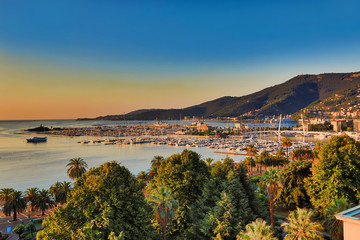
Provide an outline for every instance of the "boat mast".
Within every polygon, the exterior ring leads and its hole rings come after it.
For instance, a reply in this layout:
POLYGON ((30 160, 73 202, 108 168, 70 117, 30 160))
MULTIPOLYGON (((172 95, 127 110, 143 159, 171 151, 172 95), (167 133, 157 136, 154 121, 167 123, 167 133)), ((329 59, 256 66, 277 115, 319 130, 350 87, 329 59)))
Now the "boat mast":
POLYGON ((278 131, 279 141, 280 143, 281 135, 281 124, 282 116, 280 113, 279 126, 278 131))

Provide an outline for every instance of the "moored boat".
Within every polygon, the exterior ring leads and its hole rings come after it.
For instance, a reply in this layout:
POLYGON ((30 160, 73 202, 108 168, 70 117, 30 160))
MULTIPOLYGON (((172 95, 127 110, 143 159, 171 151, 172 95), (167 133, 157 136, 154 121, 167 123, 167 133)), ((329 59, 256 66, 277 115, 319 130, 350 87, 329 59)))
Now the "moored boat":
POLYGON ((47 137, 33 137, 28 139, 27 138, 27 142, 34 143, 45 142, 47 141, 47 137))

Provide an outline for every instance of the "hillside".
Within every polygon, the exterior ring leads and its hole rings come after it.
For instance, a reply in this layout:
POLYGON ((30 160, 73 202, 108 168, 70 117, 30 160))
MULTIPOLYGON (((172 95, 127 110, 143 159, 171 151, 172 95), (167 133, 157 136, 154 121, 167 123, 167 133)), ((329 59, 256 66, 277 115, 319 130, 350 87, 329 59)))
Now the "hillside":
POLYGON ((299 115, 301 111, 305 116, 310 117, 324 116, 332 118, 334 117, 341 116, 355 117, 360 115, 360 84, 351 88, 345 90, 339 91, 331 96, 324 99, 318 100, 314 102, 302 110, 298 111, 299 115))
POLYGON ((129 113, 124 116, 120 115, 103 116, 95 119, 111 120, 124 119, 150 120, 157 119, 161 120, 172 119, 180 119, 180 113, 182 117, 187 116, 192 116, 209 118, 220 117, 233 117, 249 115, 258 116, 280 114, 292 114, 304 108, 317 101, 328 98, 339 92, 358 87, 360 83, 360 72, 354 73, 327 73, 316 75, 299 75, 285 82, 242 97, 223 97, 197 105, 182 109, 158 109, 140 110, 129 113))

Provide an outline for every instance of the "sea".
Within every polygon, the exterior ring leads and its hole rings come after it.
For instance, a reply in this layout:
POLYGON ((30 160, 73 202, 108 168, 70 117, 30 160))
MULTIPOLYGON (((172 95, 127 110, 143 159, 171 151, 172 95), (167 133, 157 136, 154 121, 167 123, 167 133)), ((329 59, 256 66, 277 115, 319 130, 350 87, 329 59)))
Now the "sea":
MULTIPOLYGON (((150 167, 150 162, 154 156, 159 155, 166 158, 173 154, 180 153, 187 147, 177 147, 164 145, 146 144, 127 145, 79 144, 78 142, 87 138, 82 136, 78 137, 48 136, 47 142, 34 144, 32 143, 27 143, 26 139, 38 135, 24 130, 42 125, 49 127, 80 127, 106 125, 108 126, 117 125, 133 125, 154 123, 156 121, 87 121, 65 120, 32 120, 30 121, 0 121, 0 188, 13 188, 23 191, 31 187, 48 188, 56 181, 71 181, 66 174, 67 169, 66 165, 71 158, 80 157, 84 159, 90 167, 97 167, 106 162, 115 160, 125 166, 135 175, 142 171, 147 171, 150 167)), ((227 156, 223 154, 214 153, 214 150, 202 147, 190 149, 200 154, 202 158, 206 158, 210 157, 216 160, 221 160, 227 156)), ((215 127, 224 126, 234 126, 234 123, 210 121, 205 123, 215 127)), ((168 123, 182 125, 192 123, 188 121, 168 121, 168 123)), ((242 160, 245 156, 230 156, 236 161, 242 160)))

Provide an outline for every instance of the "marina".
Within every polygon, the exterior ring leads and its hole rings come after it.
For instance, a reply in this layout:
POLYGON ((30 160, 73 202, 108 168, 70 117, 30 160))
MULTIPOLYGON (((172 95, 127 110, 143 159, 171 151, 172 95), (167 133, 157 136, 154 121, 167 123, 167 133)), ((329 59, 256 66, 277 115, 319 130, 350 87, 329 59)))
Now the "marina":
MULTIPOLYGON (((216 161, 224 159, 227 155, 237 161, 243 161, 246 156, 246 146, 252 143, 259 152, 266 150, 273 155, 281 147, 281 137, 279 138, 277 131, 267 132, 262 129, 268 126, 262 123, 247 124, 253 129, 258 126, 260 130, 225 137, 193 135, 185 134, 175 134, 181 127, 191 125, 191 121, 168 121, 163 123, 171 125, 176 125, 175 129, 154 127, 159 129, 158 132, 148 126, 156 123, 156 121, 86 121, 64 120, 44 120, 42 121, 0 121, 0 163, 2 167, 0 171, 0 183, 4 186, 24 189, 29 185, 37 187, 49 187, 53 182, 69 180, 66 174, 65 166, 69 159, 76 157, 82 157, 87 161, 90 167, 95 167, 112 160, 118 161, 125 166, 135 175, 141 171, 145 171, 149 169, 152 158, 157 155, 167 157, 173 154, 179 153, 185 149, 196 151, 204 158, 212 158, 216 161), (41 124, 58 130, 39 133, 25 130, 32 128, 37 128, 41 124), (27 144, 27 139, 33 137, 46 137, 47 141, 40 144, 27 144), (72 129, 77 132, 79 136, 69 136, 60 134, 63 130, 59 129, 72 129), (105 131, 96 131, 102 133, 94 137, 92 129, 98 129, 101 127, 105 131)), ((316 142, 320 141, 325 142, 329 140, 331 135, 326 132, 326 137, 315 137, 308 133, 309 137, 286 133, 294 144, 288 149, 290 153, 295 147, 313 147, 316 142)), ((208 125, 219 131, 221 130, 225 132, 234 127, 234 123, 217 121, 203 121, 208 125)), ((281 135, 286 135, 284 130, 281 135)))

